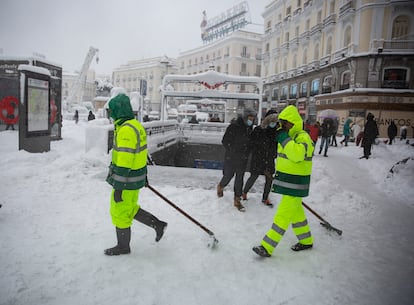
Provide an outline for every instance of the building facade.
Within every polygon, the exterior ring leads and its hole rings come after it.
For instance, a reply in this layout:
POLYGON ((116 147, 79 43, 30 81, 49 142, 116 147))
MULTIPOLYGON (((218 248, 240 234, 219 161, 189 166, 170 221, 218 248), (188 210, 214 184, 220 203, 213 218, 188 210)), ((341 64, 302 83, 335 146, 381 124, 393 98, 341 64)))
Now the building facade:
MULTIPOLYGON (((93 101, 96 95, 96 85, 95 80, 96 78, 94 70, 89 70, 86 76, 85 84, 82 84, 82 88, 81 90, 82 96, 81 101, 76 101, 76 103, 89 101, 89 103, 93 101)), ((68 105, 65 104, 74 85, 79 77, 79 73, 72 73, 63 71, 62 76, 62 99, 64 102, 64 108, 68 105)))
MULTIPOLYGON (((342 124, 349 117, 362 127, 367 113, 371 112, 375 115, 380 131, 380 137, 386 137, 386 129, 392 119, 400 128, 404 125, 414 126, 414 1, 380 0, 275 0, 268 4, 263 12, 264 24, 262 76, 264 80, 264 106, 282 108, 288 104, 296 104, 304 118, 318 119, 318 112, 327 108, 336 110, 342 124)), ((413 128, 408 128, 411 136, 413 128)))
MULTIPOLYGON (((261 77, 262 36, 262 30, 255 28, 252 24, 245 28, 240 29, 221 38, 208 43, 200 47, 180 53, 177 59, 177 73, 187 75, 201 73, 214 69, 217 72, 231 75, 244 76, 254 76, 261 77)), ((230 117, 234 117, 244 105, 239 105, 238 101, 228 101, 227 107, 230 117)), ((238 88, 227 88, 230 90, 242 93, 249 93, 254 89, 250 86, 246 85, 239 85, 238 88)), ((180 90, 198 90, 195 88, 185 87, 180 90)), ((192 86, 190 83, 185 86, 192 86)))
POLYGON ((141 92, 145 97, 145 103, 144 108, 148 111, 160 111, 161 100, 160 85, 161 87, 163 77, 167 74, 172 74, 176 73, 176 66, 174 60, 165 56, 158 57, 139 60, 132 60, 114 70, 112 76, 112 81, 115 87, 121 87, 125 89, 129 95, 132 92, 141 92))

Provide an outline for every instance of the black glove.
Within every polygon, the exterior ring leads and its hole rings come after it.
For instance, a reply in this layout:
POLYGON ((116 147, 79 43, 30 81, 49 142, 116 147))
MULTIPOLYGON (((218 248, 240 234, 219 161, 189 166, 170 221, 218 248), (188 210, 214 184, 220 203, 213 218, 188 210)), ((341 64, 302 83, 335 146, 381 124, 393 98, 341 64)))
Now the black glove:
POLYGON ((149 186, 148 177, 149 176, 146 176, 145 185, 145 187, 148 187, 149 186))
POLYGON ((114 193, 114 201, 117 203, 121 202, 122 200, 123 202, 122 197, 122 190, 115 190, 114 193))

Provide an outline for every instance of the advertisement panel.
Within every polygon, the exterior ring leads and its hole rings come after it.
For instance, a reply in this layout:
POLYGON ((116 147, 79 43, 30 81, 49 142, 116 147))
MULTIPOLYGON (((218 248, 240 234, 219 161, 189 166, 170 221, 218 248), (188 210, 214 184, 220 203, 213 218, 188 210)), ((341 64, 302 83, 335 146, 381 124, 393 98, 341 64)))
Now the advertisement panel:
POLYGON ((28 114, 27 120, 28 122, 27 127, 28 133, 33 132, 48 131, 49 127, 49 121, 48 123, 49 115, 49 82, 43 80, 31 78, 29 76, 28 80, 27 95, 28 93, 27 100, 28 114))

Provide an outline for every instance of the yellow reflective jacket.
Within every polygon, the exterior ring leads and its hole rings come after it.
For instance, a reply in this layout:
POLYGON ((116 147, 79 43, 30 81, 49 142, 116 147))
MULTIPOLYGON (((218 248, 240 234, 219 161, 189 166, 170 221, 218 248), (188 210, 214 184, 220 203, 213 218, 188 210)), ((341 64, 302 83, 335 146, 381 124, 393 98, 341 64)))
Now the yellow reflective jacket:
POLYGON ((281 143, 278 143, 278 151, 275 169, 277 169, 273 183, 273 192, 299 197, 306 197, 309 193, 310 180, 312 169, 312 158, 314 149, 314 145, 308 133, 303 130, 303 122, 296 107, 291 105, 283 110, 279 115, 279 119, 288 121, 294 124, 288 133, 288 138, 281 143))
POLYGON ((147 171, 147 137, 144 127, 135 119, 125 120, 121 125, 118 121, 115 122, 114 143, 112 153, 112 159, 109 173, 107 178, 107 182, 112 185, 115 190, 134 190, 142 188, 145 184, 147 171))

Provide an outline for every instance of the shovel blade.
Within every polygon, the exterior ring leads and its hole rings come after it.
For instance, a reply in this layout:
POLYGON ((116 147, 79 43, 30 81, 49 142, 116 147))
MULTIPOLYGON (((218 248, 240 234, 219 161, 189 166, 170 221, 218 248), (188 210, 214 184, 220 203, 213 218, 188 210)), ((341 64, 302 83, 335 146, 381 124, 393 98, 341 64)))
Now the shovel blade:
POLYGON ((320 224, 326 228, 326 229, 330 231, 334 231, 339 235, 341 236, 342 234, 342 230, 340 230, 334 227, 328 223, 326 222, 321 222, 320 224))

